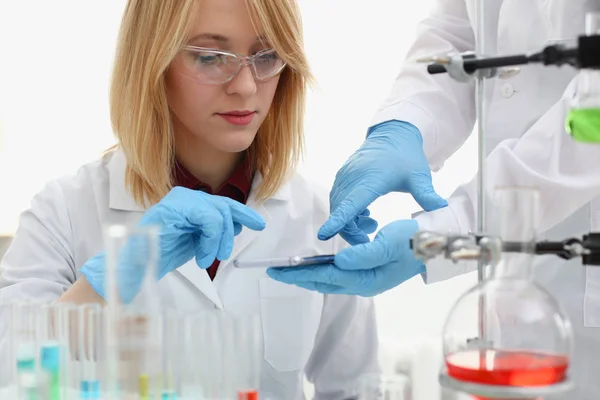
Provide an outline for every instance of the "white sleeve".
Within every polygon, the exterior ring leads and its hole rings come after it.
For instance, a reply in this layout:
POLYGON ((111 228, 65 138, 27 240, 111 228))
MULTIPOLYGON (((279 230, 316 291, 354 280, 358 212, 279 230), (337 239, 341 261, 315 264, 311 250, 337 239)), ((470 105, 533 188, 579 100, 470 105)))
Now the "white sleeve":
MULTIPOLYGON (((564 220, 576 211, 600 195, 600 146, 576 142, 564 130, 565 119, 569 108, 569 99, 573 92, 575 82, 572 82, 562 99, 545 114, 519 139, 507 139, 500 143, 490 154, 486 160, 486 197, 488 214, 487 221, 493 221, 493 212, 499 205, 494 205, 494 189, 500 186, 523 186, 536 187, 540 192, 539 232, 545 232, 564 220)), ((477 180, 473 178, 471 182, 458 188, 448 201, 449 207, 422 214, 415 218, 423 230, 465 233, 476 230, 477 198, 477 180)), ((476 269, 476 263, 462 263, 454 264, 441 258, 427 264, 426 283, 442 280, 476 269)))
POLYGON ((45 188, 33 198, 30 208, 22 213, 17 232, 0 265, 0 303, 5 303, 20 299, 28 299, 38 301, 54 301, 75 282, 76 278, 72 250, 72 246, 70 220, 62 190, 59 183, 55 181, 47 184, 45 188))
POLYGON ((61 188, 57 182, 51 182, 38 194, 33 198, 30 209, 23 212, 20 218, 19 227, 12 242, 0 264, 0 336, 0 386, 10 385, 10 372, 14 366, 11 362, 15 359, 10 356, 12 347, 8 336, 11 316, 10 303, 17 301, 51 302, 59 298, 61 294, 71 286, 75 280, 74 264, 70 249, 71 237, 70 221, 61 188))
POLYGON ((462 83, 454 81, 447 74, 431 75, 427 72, 427 65, 414 62, 419 58, 459 51, 475 50, 475 36, 467 12, 465 0, 438 0, 431 14, 419 24, 417 37, 407 56, 405 63, 395 82, 391 93, 380 109, 372 122, 373 126, 389 120, 400 120, 410 122, 418 128, 423 136, 424 150, 430 165, 434 171, 438 170, 443 164, 465 141, 472 132, 475 120, 475 98, 474 83, 462 83))
MULTIPOLYGON (((323 311, 313 350, 306 367, 306 377, 315 387, 315 400, 342 400, 356 397, 357 382, 362 375, 379 372, 378 345, 378 333, 376 323, 375 305, 372 298, 342 295, 326 295, 324 299, 323 311)), ((347 245, 341 238, 337 237, 332 240, 334 255, 347 245)))

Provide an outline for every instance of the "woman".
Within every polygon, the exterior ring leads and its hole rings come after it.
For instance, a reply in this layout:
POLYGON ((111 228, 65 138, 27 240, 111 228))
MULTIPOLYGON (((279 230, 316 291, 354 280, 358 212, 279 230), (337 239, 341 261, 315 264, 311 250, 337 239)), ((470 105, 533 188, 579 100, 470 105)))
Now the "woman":
MULTIPOLYGON (((350 397, 357 376, 377 369, 377 335, 372 301, 350 296, 324 296, 270 280, 263 269, 255 271, 235 270, 229 261, 236 257, 245 258, 334 253, 344 246, 339 241, 319 242, 315 230, 327 217, 326 194, 317 193, 311 184, 292 172, 302 147, 302 125, 306 87, 310 77, 302 45, 301 18, 294 0, 130 0, 125 10, 115 62, 111 94, 111 118, 119 145, 98 161, 83 166, 75 176, 49 183, 21 218, 19 229, 2 263, 4 271, 0 281, 0 296, 4 301, 25 298, 71 302, 102 302, 104 293, 102 225, 114 223, 160 224, 160 278, 158 289, 162 303, 187 313, 216 308, 238 313, 260 312, 265 346, 261 391, 278 400, 303 398, 303 372, 315 385, 317 398, 341 399, 350 397)), ((360 222, 375 228, 366 216, 360 222)))

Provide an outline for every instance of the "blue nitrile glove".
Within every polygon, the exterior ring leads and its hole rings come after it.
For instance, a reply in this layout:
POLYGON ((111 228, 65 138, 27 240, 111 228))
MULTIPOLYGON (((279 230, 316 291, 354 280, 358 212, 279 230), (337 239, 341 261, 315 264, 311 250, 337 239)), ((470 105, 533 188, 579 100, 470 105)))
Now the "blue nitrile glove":
POLYGON ((413 124, 393 120, 377 125, 371 129, 364 143, 346 162, 338 172, 330 196, 330 218, 321 228, 318 233, 319 239, 326 240, 339 233, 349 243, 353 245, 368 242, 367 232, 363 232, 356 224, 357 217, 377 198, 391 192, 403 192, 410 193, 420 206, 426 211, 430 211, 447 206, 447 202, 434 192, 430 169, 423 150, 423 143, 420 131, 413 124))
POLYGON ((393 288, 416 275, 425 272, 425 267, 422 262, 414 258, 410 245, 410 240, 419 229, 417 221, 411 220, 400 220, 391 223, 380 230, 372 242, 361 244, 341 250, 336 256, 333 265, 323 265, 307 267, 285 268, 272 268, 267 270, 268 275, 275 280, 326 294, 341 294, 367 296, 374 296, 393 288))
MULTIPOLYGON (((266 223, 261 216, 247 206, 230 199, 180 187, 175 187, 158 203, 145 212, 139 223, 140 226, 155 225, 159 227, 159 247, 158 280, 195 257, 199 267, 206 269, 216 260, 225 260, 230 256, 233 249, 234 236, 240 233, 243 225, 256 231, 264 229, 266 223)), ((104 297, 104 251, 86 262, 81 270, 94 290, 104 297)), ((135 258, 124 255, 121 261, 135 258)), ((126 278, 136 282, 138 277, 134 276, 126 278)), ((132 265, 129 269, 124 265, 123 270, 135 270, 132 265)), ((136 243, 129 248, 135 252, 136 243)))

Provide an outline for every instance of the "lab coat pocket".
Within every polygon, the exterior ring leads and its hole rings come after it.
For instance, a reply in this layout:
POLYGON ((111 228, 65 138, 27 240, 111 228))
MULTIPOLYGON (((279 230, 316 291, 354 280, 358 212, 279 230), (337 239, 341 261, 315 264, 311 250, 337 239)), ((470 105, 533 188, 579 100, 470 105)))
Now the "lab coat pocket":
POLYGON ((292 285, 287 285, 268 278, 259 280, 261 316, 264 340, 265 360, 276 370, 280 372, 297 371, 302 370, 307 362, 311 352, 321 316, 322 302, 321 296, 292 285))

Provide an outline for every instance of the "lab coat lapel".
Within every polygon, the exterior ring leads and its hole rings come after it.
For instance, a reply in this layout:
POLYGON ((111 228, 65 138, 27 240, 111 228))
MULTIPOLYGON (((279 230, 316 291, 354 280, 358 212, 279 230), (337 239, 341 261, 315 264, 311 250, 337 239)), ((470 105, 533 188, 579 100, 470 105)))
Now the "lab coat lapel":
MULTIPOLYGON (((222 272, 241 254, 261 235, 261 231, 255 231, 244 227, 239 235, 235 238, 234 243, 233 251, 230 257, 221 264, 222 272)), ((271 217, 266 208, 263 204, 256 204, 250 203, 247 205, 262 216, 267 226, 269 224, 271 217)))
MULTIPOLYGON (((244 227, 239 235, 235 237, 232 255, 228 259, 221 262, 218 269, 214 283, 210 278, 206 271, 197 266, 195 259, 178 268, 177 271, 198 289, 220 309, 223 309, 223 304, 217 288, 222 287, 222 283, 226 281, 231 268, 231 262, 249 246, 259 236, 261 232, 252 230, 244 227)), ((270 216, 265 206, 261 204, 256 204, 249 201, 247 205, 253 209, 262 216, 267 225, 270 220, 270 216)))
POLYGON ((139 212, 145 212, 147 208, 137 204, 133 197, 127 189, 125 182, 126 165, 127 165, 125 155, 121 149, 116 149, 110 155, 110 159, 107 166, 109 174, 109 206, 111 209, 124 211, 139 212))
POLYGON ((207 272, 198 266, 195 259, 193 259, 177 269, 176 272, 180 274, 192 284, 220 309, 223 309, 223 305, 218 293, 216 287, 211 280, 207 272))
MULTIPOLYGON (((265 202, 258 202, 255 196, 256 189, 260 184, 262 180, 262 176, 257 173, 252 188, 250 197, 246 205, 263 217, 266 227, 270 226, 271 216, 269 210, 275 204, 288 201, 291 197, 291 186, 290 182, 283 184, 279 190, 265 202)), ((216 279, 222 282, 226 280, 226 275, 231 267, 232 261, 241 256, 256 239, 262 236, 268 235, 268 233, 261 231, 255 231, 248 228, 244 227, 241 232, 234 240, 234 246, 233 251, 230 257, 221 263, 216 279)))

